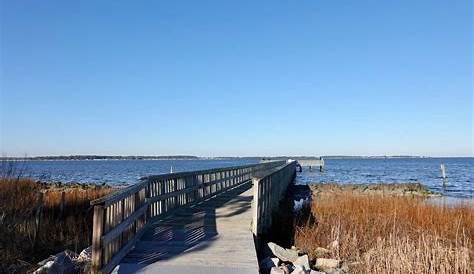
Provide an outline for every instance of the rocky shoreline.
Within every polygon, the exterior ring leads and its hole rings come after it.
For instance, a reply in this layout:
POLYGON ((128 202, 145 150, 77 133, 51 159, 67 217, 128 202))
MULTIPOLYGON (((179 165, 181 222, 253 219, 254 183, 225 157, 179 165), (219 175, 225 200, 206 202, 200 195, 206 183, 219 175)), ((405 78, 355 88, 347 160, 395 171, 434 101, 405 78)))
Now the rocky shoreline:
POLYGON ((349 273, 349 265, 341 260, 330 258, 332 252, 331 249, 337 248, 338 243, 334 242, 330 244, 329 249, 317 247, 321 255, 316 259, 312 261, 306 253, 294 246, 290 248, 284 248, 272 242, 268 242, 264 251, 267 255, 259 264, 262 273, 279 274, 338 274, 349 273))
POLYGON ((389 183, 367 184, 349 184, 327 183, 317 183, 315 184, 309 184, 312 196, 316 197, 320 195, 331 195, 348 193, 352 194, 369 195, 384 195, 401 196, 424 197, 439 197, 442 195, 429 190, 427 187, 420 183, 389 183))
POLYGON ((101 189, 105 188, 110 189, 119 189, 123 187, 124 186, 118 185, 119 186, 113 185, 113 186, 106 183, 97 184, 95 183, 88 183, 72 182, 68 183, 58 182, 38 181, 34 182, 41 187, 40 188, 44 190, 58 191, 65 190, 63 191, 78 189, 101 189))

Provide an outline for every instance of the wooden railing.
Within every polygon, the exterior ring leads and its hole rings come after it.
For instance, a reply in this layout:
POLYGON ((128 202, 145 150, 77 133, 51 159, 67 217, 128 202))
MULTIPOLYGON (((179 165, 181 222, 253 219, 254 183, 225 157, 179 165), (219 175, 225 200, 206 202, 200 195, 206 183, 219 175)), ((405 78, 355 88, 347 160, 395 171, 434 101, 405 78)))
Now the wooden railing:
POLYGON ((113 269, 128 252, 143 233, 148 220, 169 214, 173 209, 201 201, 226 190, 251 180, 252 175, 258 173, 284 165, 286 161, 275 161, 266 163, 224 168, 220 168, 189 172, 173 173, 146 177, 141 179, 139 183, 112 194, 90 202, 94 207, 92 247, 92 273, 110 273, 113 269))
POLYGON ((281 200, 289 184, 292 182, 296 175, 296 169, 297 161, 292 161, 282 166, 276 167, 271 170, 257 174, 252 178, 253 184, 253 201, 252 208, 253 212, 252 229, 253 234, 257 237, 261 234, 267 232, 271 225, 273 212, 278 209, 280 200, 281 200))

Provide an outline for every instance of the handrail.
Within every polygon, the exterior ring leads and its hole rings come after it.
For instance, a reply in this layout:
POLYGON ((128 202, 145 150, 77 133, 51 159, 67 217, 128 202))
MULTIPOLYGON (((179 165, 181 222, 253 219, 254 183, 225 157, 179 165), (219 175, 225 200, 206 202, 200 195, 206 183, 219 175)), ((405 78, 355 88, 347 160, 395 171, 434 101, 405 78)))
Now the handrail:
POLYGON ((261 234, 265 233, 271 227, 273 212, 278 209, 279 203, 289 184, 292 182, 296 175, 296 169, 297 161, 291 161, 286 164, 256 175, 252 177, 253 185, 253 201, 252 208, 253 212, 252 229, 253 234, 257 237, 261 234))
POLYGON ((176 208, 189 205, 203 200, 246 182, 250 181, 253 174, 268 170, 284 165, 286 161, 275 161, 265 163, 185 172, 173 173, 144 177, 137 184, 118 191, 110 195, 95 200, 91 202, 94 207, 92 250, 92 273, 110 273, 114 268, 133 246, 136 240, 140 238, 149 219, 166 215, 176 208))

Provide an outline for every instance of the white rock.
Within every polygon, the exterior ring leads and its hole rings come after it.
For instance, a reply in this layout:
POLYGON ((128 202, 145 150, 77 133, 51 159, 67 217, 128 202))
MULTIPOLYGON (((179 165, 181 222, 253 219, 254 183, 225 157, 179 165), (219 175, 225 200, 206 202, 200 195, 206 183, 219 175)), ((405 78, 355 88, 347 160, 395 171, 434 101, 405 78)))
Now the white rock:
POLYGON ((55 273, 64 274, 72 274, 77 272, 76 266, 73 261, 77 256, 77 254, 68 250, 66 250, 53 256, 41 262, 40 263, 41 267, 34 272, 36 274, 57 274, 55 273))
POLYGON ((290 264, 284 264, 283 262, 281 266, 278 267, 283 270, 285 274, 291 274, 289 273, 293 270, 293 266, 290 264))
POLYGON ((279 263, 280 260, 278 258, 274 258, 266 257, 265 259, 261 260, 259 264, 261 269, 271 269, 273 267, 277 267, 279 263))
POLYGON ((335 259, 317 258, 315 265, 316 268, 323 271, 332 269, 340 267, 342 261, 335 259))
POLYGON ((92 249, 90 245, 89 247, 88 247, 81 251, 77 259, 79 261, 84 262, 91 261, 92 255, 92 249))
POLYGON ((270 274, 285 274, 285 272, 281 269, 277 267, 272 267, 270 271, 270 274))
POLYGON ((316 270, 312 270, 308 273, 311 274, 327 274, 325 272, 315 271, 316 270))
POLYGON ((286 249, 272 242, 269 242, 267 245, 274 255, 284 262, 291 262, 295 261, 298 257, 298 253, 296 250, 286 249))
POLYGON ((292 274, 307 274, 305 273, 309 272, 309 270, 307 271, 301 266, 300 265, 296 265, 294 269, 291 273, 292 274))
POLYGON ((294 209, 293 207, 294 212, 298 212, 299 211, 304 207, 308 205, 310 201, 309 202, 309 198, 303 199, 302 197, 299 201, 295 200, 294 201, 294 209))
POLYGON ((49 272, 48 272, 54 263, 54 261, 47 261, 49 262, 44 262, 41 267, 37 269, 37 270, 32 273, 34 274, 42 274, 51 273, 49 272))
POLYGON ((293 262, 293 265, 296 267, 300 266, 305 270, 310 270, 310 267, 308 255, 304 255, 299 257, 293 262))

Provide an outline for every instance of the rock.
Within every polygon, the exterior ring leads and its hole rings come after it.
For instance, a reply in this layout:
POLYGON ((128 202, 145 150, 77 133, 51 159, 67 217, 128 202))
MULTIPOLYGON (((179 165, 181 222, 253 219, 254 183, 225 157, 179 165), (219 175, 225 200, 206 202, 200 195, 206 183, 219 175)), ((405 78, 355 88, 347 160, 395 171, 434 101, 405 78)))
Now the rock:
POLYGON ((316 268, 320 270, 325 271, 333 269, 340 267, 341 263, 341 261, 336 259, 318 258, 317 259, 315 265, 316 268))
POLYGON ((285 273, 281 268, 277 267, 272 267, 270 271, 270 274, 285 274, 285 273))
POLYGON ((274 256, 278 257, 281 260, 285 262, 292 262, 298 259, 298 253, 296 250, 286 249, 270 241, 267 245, 272 252, 274 256))
POLYGON ((294 267, 290 264, 288 265, 283 263, 280 267, 280 269, 282 269, 283 270, 285 274, 290 274, 290 273, 293 268, 294 267))
POLYGON ((46 262, 39 268, 35 271, 34 270, 33 274, 40 274, 53 273, 50 270, 52 267, 54 263, 54 261, 50 261, 46 262))
POLYGON ((66 250, 53 256, 51 256, 47 259, 38 264, 43 265, 33 273, 35 274, 72 274, 77 272, 77 268, 73 261, 77 256, 77 254, 69 250, 66 250))
POLYGON ((77 259, 78 261, 83 262, 91 261, 92 251, 92 247, 90 246, 81 251, 77 259))
POLYGON ((307 253, 297 247, 295 246, 291 246, 291 250, 293 250, 297 252, 299 256, 304 254, 307 253))
POLYGON ((311 274, 327 274, 325 272, 315 271, 316 270, 312 270, 308 273, 311 274))
POLYGON ((304 269, 302 270, 310 270, 310 267, 308 255, 304 255, 299 257, 293 262, 293 265, 296 267, 300 266, 304 269))
POLYGON ((267 257, 262 260, 261 260, 259 264, 260 268, 265 269, 271 269, 273 267, 278 267, 279 261, 281 261, 277 258, 273 258, 267 257))
POLYGON ((299 201, 295 200, 294 203, 293 211, 296 212, 300 211, 301 210, 305 207, 307 207, 310 203, 309 197, 305 198, 306 199, 301 198, 299 201))
POLYGON ((306 274, 306 273, 310 271, 308 270, 307 272, 302 266, 298 265, 297 265, 291 273, 292 274, 306 274))
POLYGON ((316 258, 327 257, 331 256, 331 251, 325 248, 319 247, 317 247, 314 251, 315 256, 316 258))

